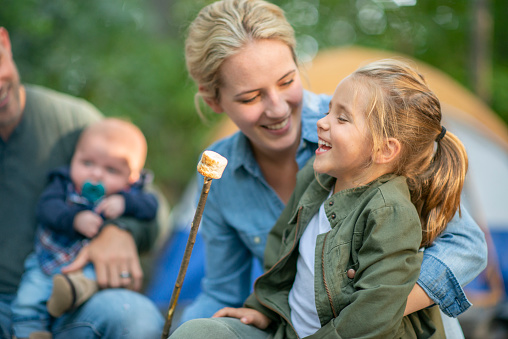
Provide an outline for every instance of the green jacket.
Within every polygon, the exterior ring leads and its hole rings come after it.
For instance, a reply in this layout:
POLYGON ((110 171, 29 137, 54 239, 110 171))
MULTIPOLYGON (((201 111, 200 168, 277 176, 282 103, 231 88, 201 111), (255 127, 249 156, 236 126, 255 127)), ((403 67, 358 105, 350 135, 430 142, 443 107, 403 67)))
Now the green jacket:
POLYGON ((421 239, 421 227, 417 212, 411 201, 405 178, 392 175, 386 175, 365 186, 339 192, 327 199, 335 179, 326 175, 315 176, 311 160, 299 173, 294 193, 268 237, 265 253, 265 272, 255 283, 253 292, 244 305, 258 310, 273 320, 274 338, 298 338, 292 325, 288 298, 296 273, 299 240, 310 220, 318 211, 323 202, 332 230, 318 236, 316 246, 314 286, 316 306, 322 328, 309 338, 445 338, 438 307, 434 307, 403 317, 407 298, 419 276, 422 254, 419 250, 421 239), (351 268, 356 270, 355 279, 349 279, 345 273, 351 268))

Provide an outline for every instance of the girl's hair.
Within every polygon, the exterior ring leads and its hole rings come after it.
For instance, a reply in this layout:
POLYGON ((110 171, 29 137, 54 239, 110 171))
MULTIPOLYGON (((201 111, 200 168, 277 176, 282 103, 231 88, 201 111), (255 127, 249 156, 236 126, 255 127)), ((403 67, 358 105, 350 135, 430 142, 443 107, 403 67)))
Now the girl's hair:
POLYGON ((275 5, 262 0, 220 0, 205 7, 201 10, 196 18, 190 25, 185 45, 185 53, 187 68, 191 77, 200 87, 195 97, 195 104, 199 113, 199 96, 219 100, 219 88, 221 84, 220 71, 221 66, 225 59, 236 53, 248 43, 255 40, 264 39, 274 39, 283 41, 291 50, 296 63, 295 48, 296 43, 293 29, 286 19, 281 8, 275 5))
POLYGON ((460 197, 468 165, 467 155, 464 146, 456 136, 442 127, 441 122, 442 117, 440 103, 436 96, 428 87, 422 75, 408 64, 399 60, 388 59, 369 64, 355 71, 352 76, 370 95, 366 113, 373 140, 373 152, 382 149, 387 138, 396 138, 401 144, 401 152, 395 163, 394 173, 407 177, 412 200, 420 216, 422 227, 422 246, 428 246, 441 233, 460 207, 460 197))

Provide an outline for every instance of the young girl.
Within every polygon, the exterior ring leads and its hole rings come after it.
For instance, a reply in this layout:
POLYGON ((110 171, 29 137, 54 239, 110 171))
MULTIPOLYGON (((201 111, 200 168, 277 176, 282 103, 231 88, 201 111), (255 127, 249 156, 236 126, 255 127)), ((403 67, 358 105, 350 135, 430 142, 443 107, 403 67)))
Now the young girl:
MULTIPOLYGON (((422 255, 418 248, 431 244, 459 209, 460 195, 467 168, 467 156, 461 142, 441 125, 441 114, 439 100, 428 88, 422 76, 405 63, 394 60, 385 60, 370 64, 356 71, 339 84, 330 103, 328 114, 318 122, 319 147, 314 160, 299 173, 296 188, 287 206, 268 237, 265 258, 266 272, 256 281, 254 293, 245 302, 246 308, 220 310, 215 316, 236 318, 236 332, 250 335, 251 331, 245 324, 255 325, 258 337, 293 338, 303 337, 322 338, 357 338, 361 337, 392 338, 442 338, 444 334, 437 306, 403 316, 407 297, 418 278, 422 255), (347 273, 351 268, 357 272, 354 278, 347 273)), ((219 330, 211 337, 227 337, 219 330)), ((208 332, 218 326, 202 328, 208 332)))

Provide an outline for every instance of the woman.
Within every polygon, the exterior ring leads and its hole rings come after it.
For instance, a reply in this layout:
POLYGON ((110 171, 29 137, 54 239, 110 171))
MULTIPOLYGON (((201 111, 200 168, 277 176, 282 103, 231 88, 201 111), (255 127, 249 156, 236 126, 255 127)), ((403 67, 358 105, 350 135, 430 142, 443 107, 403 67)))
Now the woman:
MULTIPOLYGON (((209 317, 225 306, 240 307, 251 292, 250 275, 253 257, 262 261, 267 235, 282 211, 295 186, 297 173, 314 153, 318 146, 316 123, 328 109, 330 96, 314 94, 303 90, 296 58, 294 32, 279 7, 261 0, 221 0, 203 8, 191 25, 186 43, 186 57, 189 73, 198 86, 197 100, 200 96, 215 113, 226 113, 241 131, 214 144, 209 148, 225 156, 229 162, 224 174, 211 188, 202 220, 201 229, 206 249, 205 277, 202 282, 202 294, 183 312, 182 321, 202 317, 209 317)), ((486 248, 484 235, 463 207, 461 217, 456 215, 443 234, 425 252, 420 276, 408 299, 405 315, 436 303, 446 315, 456 317, 470 306, 461 287, 471 281, 486 265, 486 248)))

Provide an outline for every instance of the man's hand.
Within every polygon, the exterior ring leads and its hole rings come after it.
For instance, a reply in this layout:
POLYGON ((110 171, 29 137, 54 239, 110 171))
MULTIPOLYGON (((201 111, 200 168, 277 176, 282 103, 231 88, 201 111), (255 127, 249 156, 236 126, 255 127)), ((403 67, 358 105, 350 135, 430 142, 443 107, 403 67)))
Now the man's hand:
POLYGON ((86 210, 78 213, 74 216, 73 226, 76 231, 81 234, 88 238, 94 237, 98 232, 100 228, 103 223, 103 219, 97 214, 92 211, 86 210))
POLYGON ((95 213, 104 215, 108 219, 113 219, 117 218, 123 214, 125 210, 125 199, 122 195, 118 194, 113 194, 103 199, 98 205, 95 209, 95 213))
POLYGON ((241 322, 245 324, 252 325, 262 330, 266 329, 271 322, 269 318, 260 312, 256 310, 248 308, 234 308, 226 307, 216 312, 212 317, 227 317, 238 318, 241 322))
POLYGON ((87 263, 92 262, 95 268, 98 283, 101 288, 114 287, 127 287, 133 290, 139 291, 142 284, 143 273, 141 268, 137 251, 136 245, 132 236, 129 232, 121 229, 113 225, 106 225, 95 239, 91 241, 88 246, 84 247, 73 262, 62 269, 62 273, 69 273, 83 268, 87 263))

